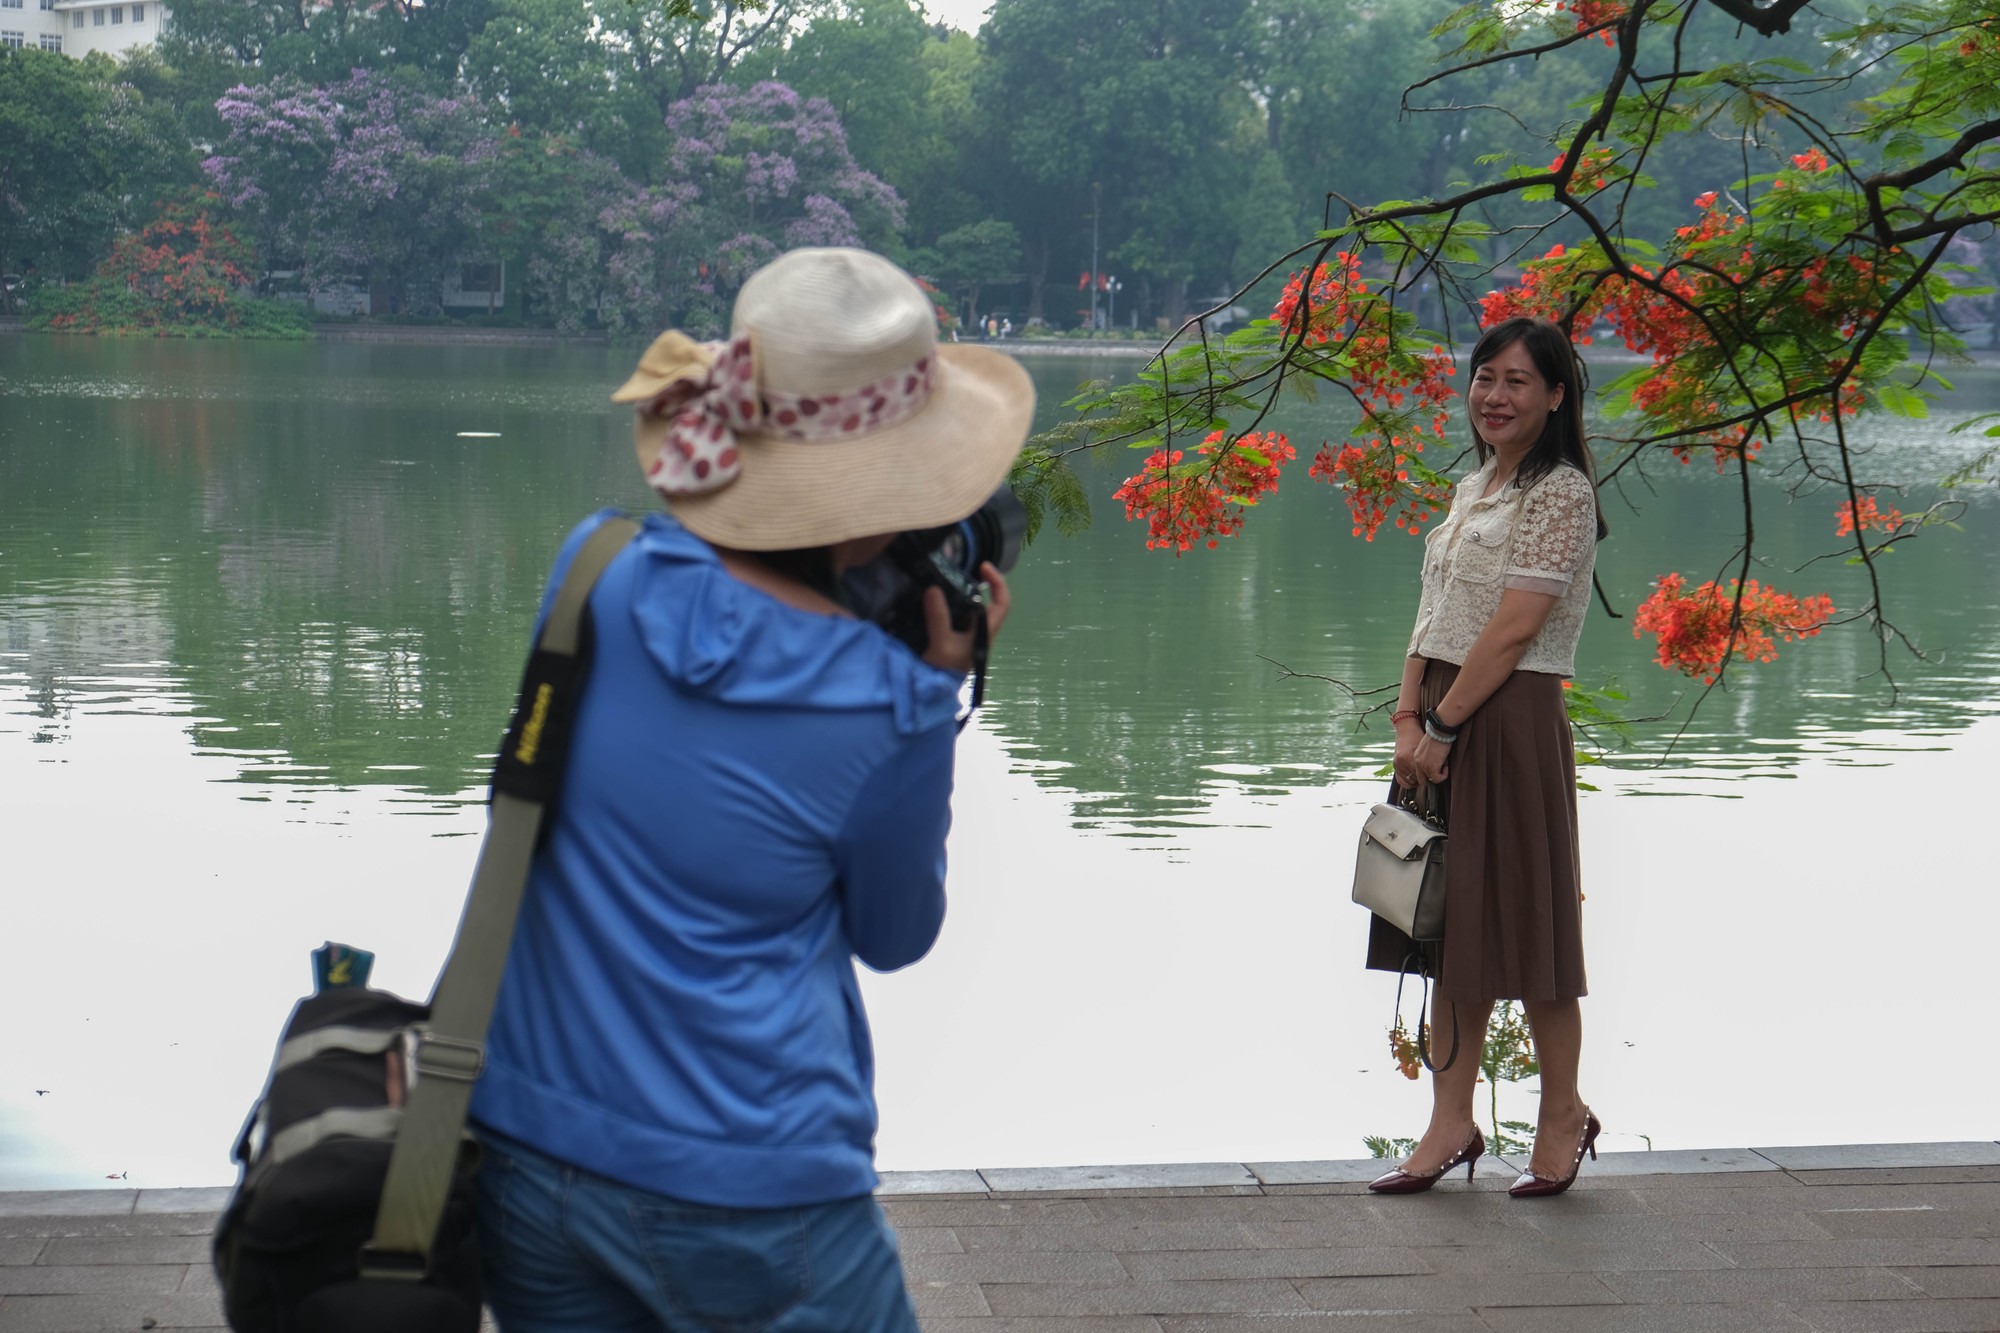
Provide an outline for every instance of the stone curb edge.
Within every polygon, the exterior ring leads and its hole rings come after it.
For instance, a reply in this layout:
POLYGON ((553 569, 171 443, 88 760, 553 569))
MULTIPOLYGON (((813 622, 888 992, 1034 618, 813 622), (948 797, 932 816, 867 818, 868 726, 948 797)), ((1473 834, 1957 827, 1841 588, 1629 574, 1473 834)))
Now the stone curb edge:
MULTIPOLYGON (((1386 1169, 1384 1161, 1374 1158, 1300 1162, 1200 1163, 883 1172, 878 1196, 901 1199, 948 1196, 1083 1195, 1110 1193, 1260 1193, 1269 1188, 1355 1184, 1372 1180, 1386 1169)), ((1927 1143, 1834 1145, 1604 1153, 1586 1169, 1591 1176, 1643 1176, 2000 1166, 2000 1140, 1927 1143)))
MULTIPOLYGON (((1379 1158, 1261 1163, 1190 1163, 884 1172, 877 1194, 890 1199, 1048 1195, 1232 1193, 1255 1194, 1270 1188, 1355 1184, 1371 1180, 1385 1168, 1379 1158)), ((2000 1166, 2000 1140, 1928 1143, 1838 1145, 1605 1153, 1587 1169, 1592 1176, 1641 1176, 1983 1167, 2000 1166)), ((117 1216, 216 1213, 226 1205, 231 1186, 185 1188, 42 1191, 0 1191, 0 1216, 117 1216)))

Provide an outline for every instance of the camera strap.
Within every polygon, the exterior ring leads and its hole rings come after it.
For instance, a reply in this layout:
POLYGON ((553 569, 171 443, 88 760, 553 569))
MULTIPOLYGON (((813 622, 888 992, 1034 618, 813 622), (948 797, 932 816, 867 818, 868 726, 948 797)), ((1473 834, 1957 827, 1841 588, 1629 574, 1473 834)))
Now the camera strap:
POLYGON ((976 609, 973 627, 972 665, 973 687, 969 705, 965 713, 957 719, 957 727, 961 732, 983 701, 989 655, 990 635, 985 609, 983 605, 976 609))

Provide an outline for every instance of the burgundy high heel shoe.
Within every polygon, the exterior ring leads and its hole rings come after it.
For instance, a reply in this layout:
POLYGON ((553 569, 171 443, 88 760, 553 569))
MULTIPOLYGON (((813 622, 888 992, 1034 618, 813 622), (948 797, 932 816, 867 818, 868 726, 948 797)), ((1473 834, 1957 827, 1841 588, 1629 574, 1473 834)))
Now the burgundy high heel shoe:
POLYGON ((1567 1176, 1559 1180, 1546 1179, 1535 1176, 1531 1171, 1523 1171, 1508 1191, 1511 1197, 1521 1198, 1554 1196, 1565 1192, 1575 1181, 1586 1151, 1594 1161, 1597 1156, 1594 1146, 1603 1126, 1587 1107, 1584 1132, 1567 1176))
POLYGON ((1457 1153, 1433 1171, 1421 1174, 1411 1173, 1398 1168, 1380 1177, 1368 1185, 1368 1191, 1380 1194, 1411 1194, 1429 1190, 1442 1177, 1462 1162, 1468 1168, 1468 1181, 1472 1180, 1475 1163, 1485 1152, 1485 1141, 1481 1131, 1476 1125, 1470 1137, 1457 1153))

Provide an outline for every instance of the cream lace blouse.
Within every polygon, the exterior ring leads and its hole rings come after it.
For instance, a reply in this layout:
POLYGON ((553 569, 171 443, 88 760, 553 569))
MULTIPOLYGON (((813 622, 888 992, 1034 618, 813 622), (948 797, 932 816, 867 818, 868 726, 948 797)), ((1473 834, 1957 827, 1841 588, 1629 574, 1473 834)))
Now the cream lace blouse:
POLYGON ((1518 588, 1558 596, 1558 603, 1516 668, 1571 677, 1574 673, 1574 655, 1591 595, 1596 543, 1595 489, 1581 470, 1560 464, 1529 489, 1509 483, 1491 497, 1480 498, 1492 478, 1495 460, 1491 460, 1457 487, 1448 515, 1426 536, 1420 605, 1407 655, 1463 664, 1476 640, 1498 608, 1505 588, 1518 588))

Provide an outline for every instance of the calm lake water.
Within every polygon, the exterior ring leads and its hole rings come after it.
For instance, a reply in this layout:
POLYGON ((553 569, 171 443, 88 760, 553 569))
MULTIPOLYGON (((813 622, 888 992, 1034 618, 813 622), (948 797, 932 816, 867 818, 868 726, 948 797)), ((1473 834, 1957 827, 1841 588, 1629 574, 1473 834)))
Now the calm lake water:
MULTIPOLYGON (((551 552, 579 516, 606 503, 644 507, 625 413, 606 402, 629 351, 118 342, 0 336, 0 808, 9 834, 0 1007, 0 1188, 226 1181, 225 1146, 260 1081, 279 1019, 308 980, 306 951, 329 936, 378 949, 382 984, 421 994, 443 956, 483 821, 478 795, 551 552)), ((1234 543, 1179 559, 1148 551, 1108 498, 1136 454, 1088 464, 1098 521, 1073 539, 1049 533, 1024 557, 985 712, 961 745, 951 920, 938 950, 915 970, 866 980, 880 1049, 884 1168, 1361 1156, 1360 1136, 1420 1128, 1425 1092, 1390 1072, 1384 1040, 1393 986, 1357 970, 1365 923, 1344 897, 1353 839, 1386 757, 1386 726, 1358 729, 1338 692, 1272 664, 1370 686, 1394 681, 1414 606, 1416 541, 1389 529, 1371 545, 1352 539, 1337 494, 1298 473, 1234 543)), ((1597 616, 1586 631, 1578 678, 1629 688, 1635 716, 1678 709, 1672 724, 1641 727, 1584 798, 1591 970, 1586 1088, 1618 1148, 1991 1137, 1990 1087, 1909 1085, 1944 1016, 1983 1003, 1970 972, 1930 959, 1931 919, 1973 938, 2000 924, 1992 872, 1955 838, 1918 877, 1905 828, 1938 815, 1940 797, 1988 794, 1999 753, 2000 606, 1994 498, 1974 488, 1958 526, 1907 544, 1884 564, 1894 619, 1933 659, 1890 656, 1903 693, 1892 700, 1864 628, 1834 629, 1710 696, 1662 763, 1690 696, 1622 622, 1597 616)), ((1659 572, 1712 577, 1739 520, 1734 494, 1700 463, 1664 466, 1614 499, 1598 570, 1615 608, 1627 615, 1659 572)), ((1758 487, 1763 580, 1857 606, 1864 585, 1834 550, 1831 493, 1791 500, 1776 476, 1758 487)), ((1984 442, 1947 428, 2000 405, 2000 371, 1972 370, 1928 421, 1870 426, 1871 466, 1920 509, 1933 479, 1984 442)), ((1048 420, 1079 379, 1130 375, 1137 362, 1031 358, 1048 420)), ((1286 423, 1306 454, 1326 432, 1303 406, 1286 423)), ((1532 1086, 1502 1089, 1503 1113, 1532 1119, 1532 1086)))

